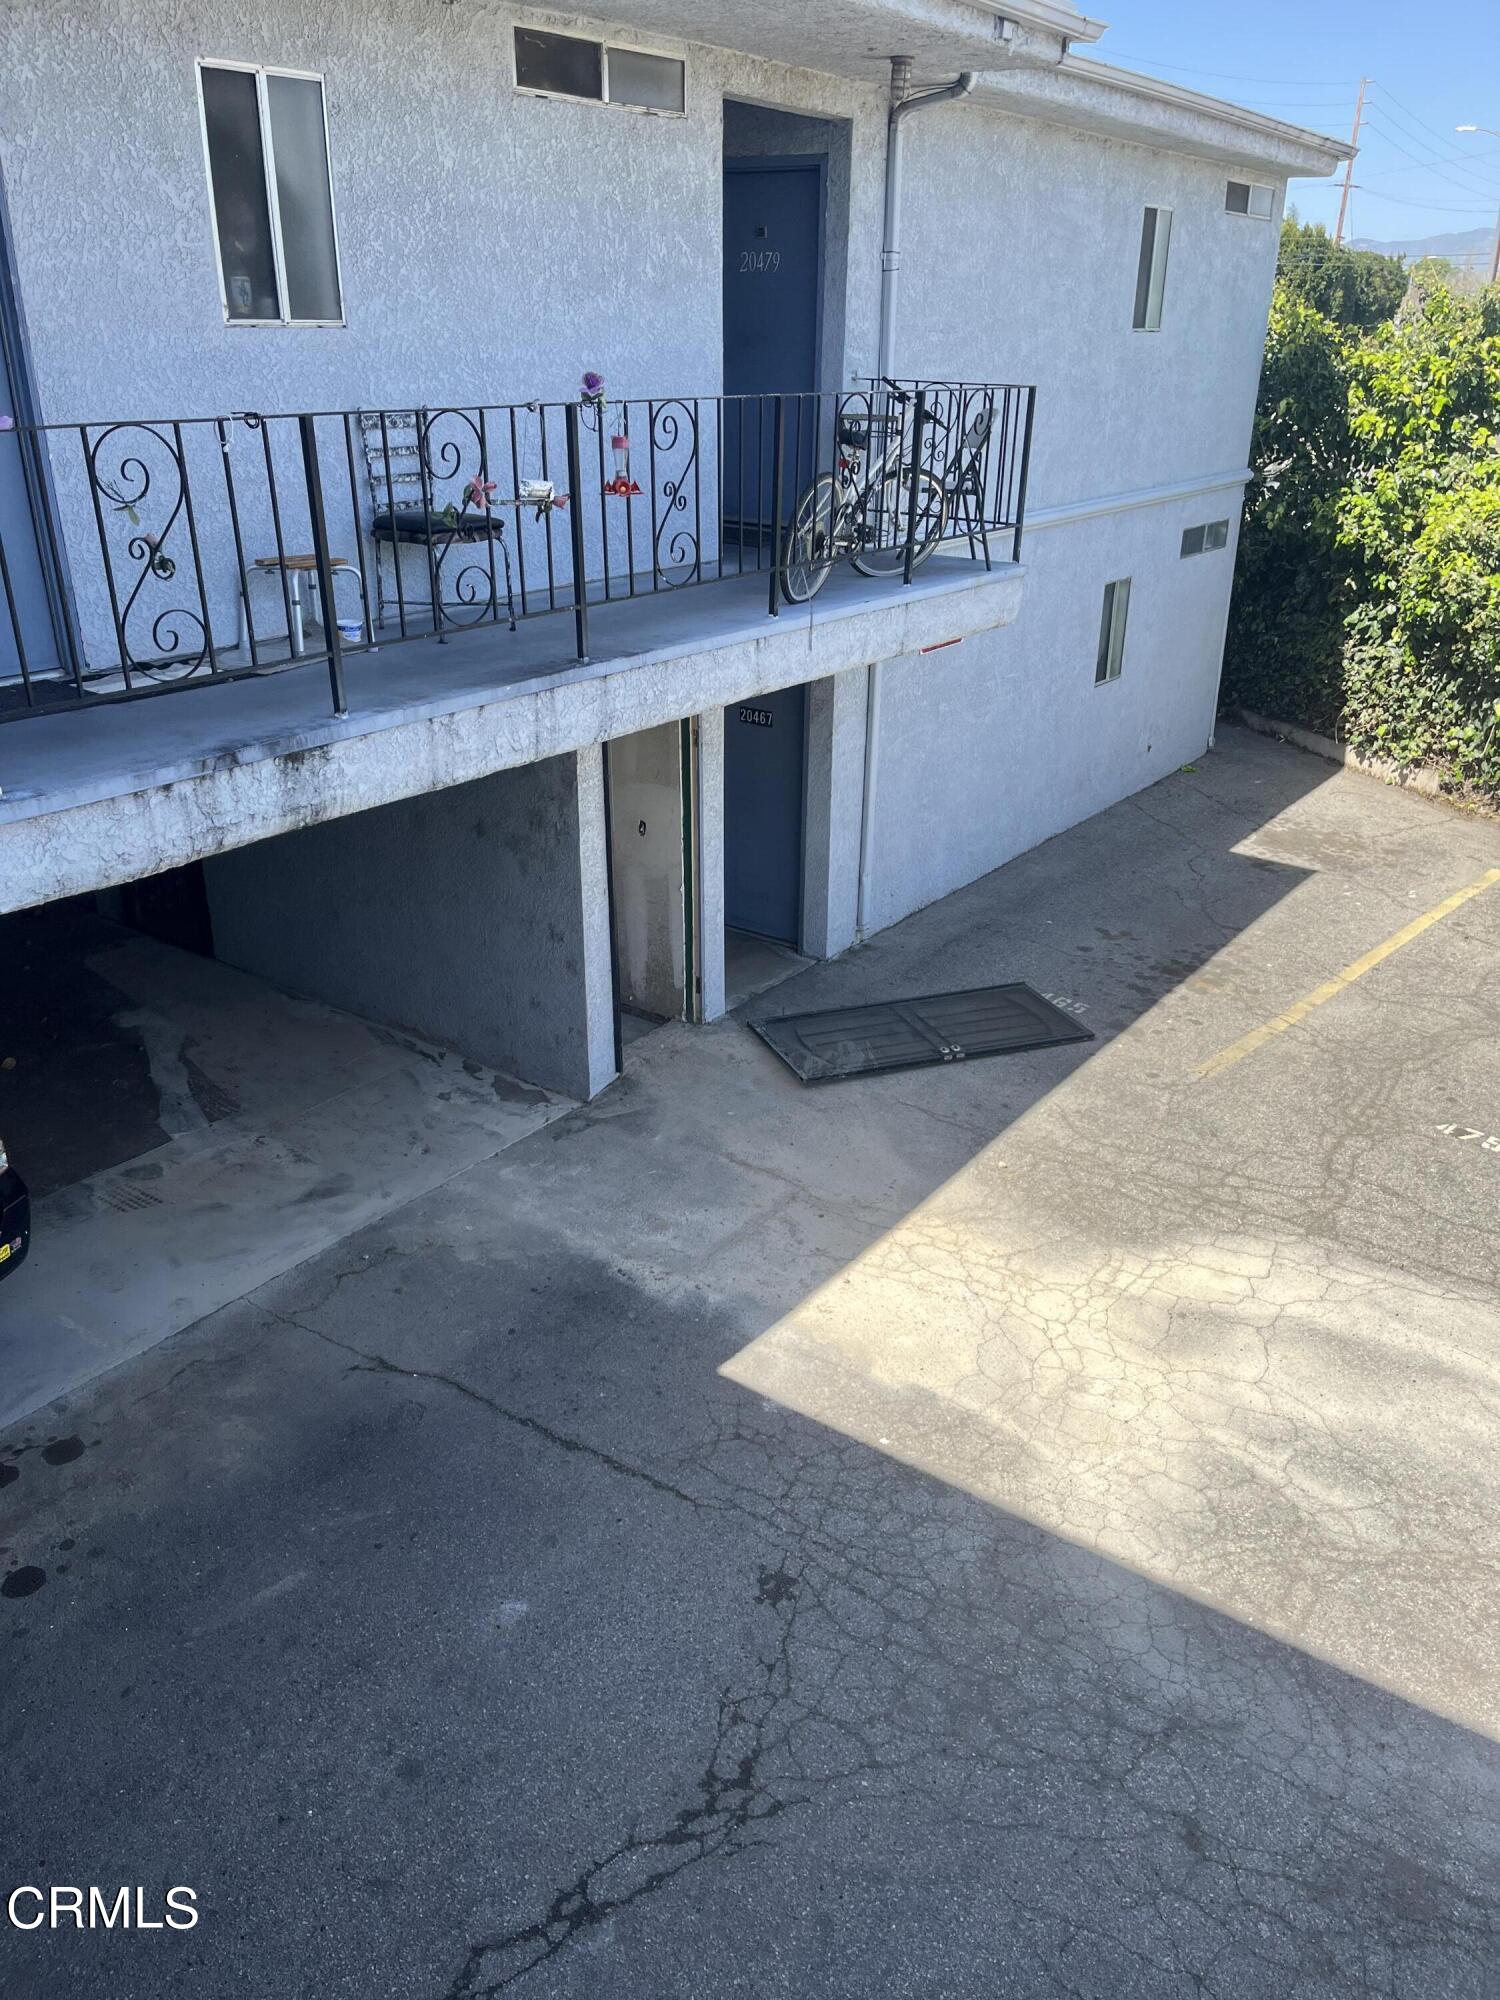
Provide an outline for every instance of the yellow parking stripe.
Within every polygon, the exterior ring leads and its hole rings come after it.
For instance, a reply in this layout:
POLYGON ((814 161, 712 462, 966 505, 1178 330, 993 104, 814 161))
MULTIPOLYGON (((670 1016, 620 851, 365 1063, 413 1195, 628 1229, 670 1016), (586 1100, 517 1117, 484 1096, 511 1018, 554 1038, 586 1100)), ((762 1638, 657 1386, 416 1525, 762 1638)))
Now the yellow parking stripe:
POLYGON ((1200 1080, 1231 1067, 1278 1035, 1299 1024, 1306 1017, 1447 916, 1500 881, 1500 867, 1487 870, 1481 877, 1422 914, 1271 1020, 1261 1025, 1198 1066, 1193 1074, 1200 1080))

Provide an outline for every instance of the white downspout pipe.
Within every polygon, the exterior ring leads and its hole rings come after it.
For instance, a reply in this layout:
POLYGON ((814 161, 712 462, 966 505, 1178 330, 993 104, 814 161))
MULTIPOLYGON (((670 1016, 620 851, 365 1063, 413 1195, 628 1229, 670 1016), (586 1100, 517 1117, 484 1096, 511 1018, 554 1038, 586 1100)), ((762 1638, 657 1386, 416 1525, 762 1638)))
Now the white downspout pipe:
MULTIPOLYGON (((900 235, 903 158, 902 132, 905 119, 914 112, 967 95, 975 85, 974 72, 964 71, 949 84, 910 95, 910 58, 896 57, 892 58, 884 198, 884 237, 882 254, 879 332, 876 372, 877 382, 892 373, 901 258, 900 235)), ((864 774, 857 902, 856 935, 860 941, 866 935, 871 844, 878 768, 878 744, 881 714, 881 663, 875 662, 868 668, 864 774)))

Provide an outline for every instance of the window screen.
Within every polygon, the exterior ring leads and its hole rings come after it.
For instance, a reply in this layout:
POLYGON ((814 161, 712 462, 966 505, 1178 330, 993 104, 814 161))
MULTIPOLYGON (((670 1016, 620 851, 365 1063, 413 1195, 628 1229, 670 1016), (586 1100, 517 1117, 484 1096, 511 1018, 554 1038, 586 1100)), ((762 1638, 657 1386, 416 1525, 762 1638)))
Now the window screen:
POLYGON ((1183 558, 1224 549, 1227 545, 1229 523, 1227 519, 1193 526, 1183 531, 1180 554, 1183 558))
POLYGON ((1131 588, 1131 579, 1121 579, 1105 584, 1095 679, 1095 684, 1100 685, 1119 678, 1121 674, 1131 588))
POLYGON ((635 50, 611 46, 608 50, 608 98, 613 103, 680 113, 684 110, 685 65, 681 60, 635 50))
POLYGON ((1227 185, 1226 212, 1265 219, 1272 215, 1274 206, 1274 191, 1270 186, 1229 181, 1227 185))
POLYGON ((321 80, 287 73, 202 64, 199 70, 212 202, 226 318, 246 322, 340 322, 343 316, 321 80), (272 227, 272 199, 278 228, 272 227))
POLYGON ((1147 207, 1144 212, 1133 323, 1137 330, 1159 330, 1162 323, 1162 309, 1173 212, 1167 208, 1147 207))
POLYGON ((281 316, 260 126, 257 78, 253 72, 206 68, 200 71, 212 197, 227 318, 233 320, 279 320, 281 316))
POLYGON ((323 88, 317 79, 274 74, 265 77, 287 295, 287 317, 294 320, 337 320, 342 313, 324 118, 323 88))
POLYGON ((518 27, 515 31, 516 80, 519 86, 598 101, 603 97, 603 52, 600 42, 518 27))

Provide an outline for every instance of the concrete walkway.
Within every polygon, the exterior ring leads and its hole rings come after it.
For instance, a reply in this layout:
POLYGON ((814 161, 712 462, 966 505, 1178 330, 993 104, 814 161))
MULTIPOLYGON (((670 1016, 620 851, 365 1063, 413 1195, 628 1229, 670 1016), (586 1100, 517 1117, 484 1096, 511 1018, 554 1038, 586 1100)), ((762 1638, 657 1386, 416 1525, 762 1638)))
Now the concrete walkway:
POLYGON ((5 1757, 12 1881, 194 1885, 204 1917, 194 1932, 10 1938, 8 1995, 381 1996, 1028 1996, 1480 1999, 1500 1989, 1500 1649, 1495 1641, 1500 1140, 1500 831, 1231 731, 1214 756, 755 1004, 780 1009, 1024 977, 1078 1009, 1100 1039, 1061 1051, 804 1091, 738 1021, 648 1035, 607 1094, 230 1307, 8 1440, 5 1757))

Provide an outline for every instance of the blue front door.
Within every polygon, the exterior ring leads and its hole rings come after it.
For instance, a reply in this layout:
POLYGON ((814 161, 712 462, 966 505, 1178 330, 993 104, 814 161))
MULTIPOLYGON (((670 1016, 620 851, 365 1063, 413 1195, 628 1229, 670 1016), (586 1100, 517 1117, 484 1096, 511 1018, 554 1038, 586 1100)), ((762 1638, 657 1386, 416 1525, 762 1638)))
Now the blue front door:
POLYGON ((800 685, 727 707, 725 714, 725 918, 726 926, 800 948, 806 689, 800 685))
MULTIPOLYGON (((726 398, 809 394, 818 386, 824 171, 821 162, 732 157, 725 160, 723 250, 724 391, 726 398)), ((724 516, 730 527, 737 522, 770 523, 774 429, 770 405, 728 402, 724 414, 724 516)), ((783 477, 783 511, 788 513, 812 470, 817 424, 812 404, 801 405, 802 440, 799 452, 797 434, 799 404, 787 405, 788 432, 783 477)))

